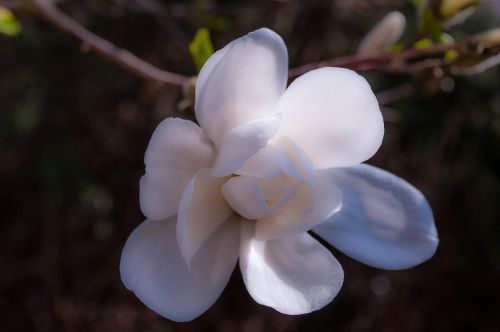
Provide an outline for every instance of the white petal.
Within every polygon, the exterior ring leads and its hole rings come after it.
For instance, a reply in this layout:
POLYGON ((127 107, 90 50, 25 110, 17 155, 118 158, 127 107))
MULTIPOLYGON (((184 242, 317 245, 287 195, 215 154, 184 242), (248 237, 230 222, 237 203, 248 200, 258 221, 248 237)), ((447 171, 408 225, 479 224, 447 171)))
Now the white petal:
POLYGON ((342 169, 330 169, 332 180, 342 189, 344 197, 342 209, 328 220, 313 229, 313 231, 337 248, 349 256, 371 266, 386 269, 404 269, 419 264, 433 256, 438 244, 437 232, 434 223, 432 212, 427 201, 420 191, 404 180, 388 172, 372 166, 364 164, 342 169))
POLYGON ((359 163, 371 157, 378 149, 382 141, 384 130, 383 119, 375 96, 366 80, 351 70, 339 68, 323 68, 311 71, 295 80, 288 88, 282 97, 276 109, 282 114, 282 121, 276 138, 287 136, 304 150, 316 168, 322 168, 348 166, 359 163))
POLYGON ((227 283, 236 264, 238 256, 239 234, 238 223, 227 223, 220 227, 203 247, 199 254, 193 260, 191 270, 188 269, 179 252, 176 239, 175 218, 169 220, 157 221, 146 221, 136 228, 127 241, 122 254, 120 265, 121 278, 126 287, 132 291, 148 307, 162 316, 175 321, 188 321, 195 318, 207 310, 217 300, 227 283))
POLYGON ((240 268, 247 289, 256 302, 271 307, 284 314, 304 314, 320 309, 333 300, 342 286, 343 280, 343 270, 338 262, 329 251, 307 233, 303 233, 299 236, 268 241, 259 241, 253 238, 253 222, 243 222, 240 250, 240 268))
POLYGON ((314 167, 310 159, 305 153, 297 144, 287 137, 281 137, 275 144, 285 151, 293 161, 293 163, 300 173, 302 178, 301 182, 310 183, 315 186, 316 181, 314 167))
POLYGON ((225 176, 234 172, 240 168, 247 159, 255 154, 266 145, 269 139, 275 135, 279 127, 279 119, 275 117, 259 119, 244 124, 230 131, 219 148, 219 153, 213 171, 213 176, 225 176))
POLYGON ((192 259, 205 242, 220 225, 234 214, 231 208, 226 202, 221 192, 221 187, 228 178, 219 178, 211 177, 211 169, 202 169, 195 175, 186 188, 180 201, 177 228, 177 237, 181 253, 189 267, 192 259))
POLYGON ((155 220, 163 219, 176 214, 181 196, 185 188, 195 173, 201 168, 210 167, 214 159, 215 152, 211 143, 198 126, 194 122, 173 118, 167 118, 158 125, 149 143, 145 156, 146 173, 140 180, 140 204, 142 212, 150 219, 155 220))
POLYGON ((197 86, 195 108, 196 117, 201 126, 211 139, 217 146, 221 145, 225 137, 231 130, 256 119, 272 116, 275 105, 285 89, 287 81, 288 63, 287 51, 283 41, 277 34, 264 27, 232 42, 221 51, 215 55, 215 59, 202 68, 200 74, 202 81, 197 86))
POLYGON ((270 208, 266 202, 264 194, 261 190, 260 186, 256 179, 254 178, 238 176, 232 178, 223 185, 222 192, 229 205, 239 214, 245 218, 250 219, 257 219, 268 214, 270 212, 270 208))
POLYGON ((249 177, 238 176, 232 178, 223 185, 222 192, 226 200, 233 209, 240 215, 247 219, 254 220, 261 218, 280 210, 287 202, 291 194, 290 188, 285 185, 278 183, 284 179, 274 179, 273 184, 278 188, 273 188, 268 192, 264 192, 263 189, 269 189, 268 186, 272 183, 262 183, 257 179, 249 177))
POLYGON ((198 75, 196 81, 195 105, 198 104, 198 101, 200 93, 199 92, 205 90, 205 85, 208 80, 221 61, 226 55, 228 51, 232 48, 232 42, 210 56, 203 66, 198 75))
POLYGON ((296 190, 291 196, 284 207, 276 213, 258 220, 256 226, 256 239, 263 240, 275 239, 287 236, 293 236, 308 231, 328 218, 340 210, 342 203, 342 193, 335 184, 324 177, 322 173, 318 173, 316 177, 317 181, 316 185, 312 186, 301 184, 296 185, 296 190))
POLYGON ((306 182, 307 180, 303 174, 301 166, 283 149, 281 147, 273 145, 267 145, 256 154, 247 160, 245 162, 242 167, 235 172, 235 174, 263 179, 270 179, 275 177, 284 172, 285 173, 297 181, 306 182))

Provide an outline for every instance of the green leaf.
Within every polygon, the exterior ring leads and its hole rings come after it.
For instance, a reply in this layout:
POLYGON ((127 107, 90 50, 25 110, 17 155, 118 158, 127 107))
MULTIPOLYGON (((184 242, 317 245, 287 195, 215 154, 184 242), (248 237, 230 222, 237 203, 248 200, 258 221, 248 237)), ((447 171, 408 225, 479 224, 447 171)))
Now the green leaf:
POLYGON ((219 31, 221 32, 226 31, 230 28, 231 24, 231 20, 229 18, 221 16, 208 16, 204 21, 204 25, 213 31, 219 31))
POLYGON ((439 37, 438 42, 441 43, 446 44, 454 42, 454 38, 450 35, 446 33, 441 33, 439 37))
POLYGON ((214 52, 213 46, 208 29, 204 28, 200 28, 202 29, 198 29, 193 40, 189 45, 189 49, 197 70, 199 72, 204 64, 208 59, 214 52))
POLYGON ((441 24, 436 18, 431 10, 425 10, 422 16, 422 22, 424 30, 434 39, 432 40, 438 41, 442 32, 442 29, 441 24))
POLYGON ((410 0, 410 1, 415 7, 419 8, 425 0, 410 0))
POLYGON ((427 38, 422 38, 414 43, 413 46, 416 49, 423 49, 431 47, 433 45, 433 41, 431 39, 427 38))
POLYGON ((9 36, 16 36, 21 30, 21 26, 11 11, 5 8, 0 6, 0 33, 9 36))
POLYGON ((445 52, 445 59, 448 61, 452 61, 458 58, 459 54, 457 51, 453 50, 449 50, 445 52))

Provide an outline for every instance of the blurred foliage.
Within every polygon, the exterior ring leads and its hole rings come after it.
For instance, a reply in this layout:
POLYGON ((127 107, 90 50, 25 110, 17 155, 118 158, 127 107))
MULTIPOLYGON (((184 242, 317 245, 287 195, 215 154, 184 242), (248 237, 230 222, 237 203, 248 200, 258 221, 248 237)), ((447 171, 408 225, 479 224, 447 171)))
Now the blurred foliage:
MULTIPOLYGON (((192 116, 192 108, 177 109, 181 91, 144 82, 81 48, 79 42, 41 21, 28 16, 22 17, 23 31, 15 38, 0 38, 0 208, 3 216, 0 225, 0 330, 12 332, 105 331, 137 332, 168 331, 395 331, 498 331, 500 260, 500 69, 496 67, 472 76, 451 76, 447 69, 423 71, 411 76, 363 73, 377 93, 409 83, 417 86, 413 94, 382 107, 387 127, 382 149, 369 161, 407 179, 425 193, 432 205, 441 241, 435 258, 408 271, 384 271, 370 268, 334 251, 345 271, 345 285, 336 299, 327 307, 310 315, 286 316, 255 303, 246 292, 239 271, 235 271, 228 286, 215 306, 193 322, 177 325, 151 312, 121 284, 118 268, 121 250, 129 234, 143 219, 138 206, 138 182, 144 170, 143 159, 148 140, 156 125, 168 115, 192 116)), ((215 49, 254 29, 266 26, 278 32, 287 43, 291 66, 354 53, 363 37, 389 12, 396 9, 405 15, 408 23, 403 39, 410 44, 425 36, 417 36, 418 16, 412 3, 402 0, 304 1, 236 1, 70 0, 60 2, 63 9, 90 29, 158 66, 189 75, 196 73, 187 47, 198 26, 210 27, 215 49), (206 23, 215 18, 223 20, 218 29, 206 23)), ((490 29, 499 22, 500 9, 497 1, 490 1, 464 22, 445 30, 456 39, 490 29)), ((185 88, 185 97, 192 96, 192 85, 185 88)))
POLYGON ((189 45, 189 50, 195 64, 197 72, 199 72, 204 64, 208 59, 214 52, 212 42, 210 37, 210 33, 207 28, 202 28, 197 30, 194 37, 193 41, 189 45))
POLYGON ((9 36, 14 36, 18 34, 21 30, 21 26, 11 11, 4 7, 0 6, 0 34, 3 34, 9 36))

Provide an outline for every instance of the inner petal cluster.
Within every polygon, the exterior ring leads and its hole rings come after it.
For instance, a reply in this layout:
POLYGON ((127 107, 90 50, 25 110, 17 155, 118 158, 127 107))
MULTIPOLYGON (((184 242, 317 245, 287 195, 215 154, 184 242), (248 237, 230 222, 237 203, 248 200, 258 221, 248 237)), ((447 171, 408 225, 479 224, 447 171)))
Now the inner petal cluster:
POLYGON ((221 191, 227 202, 236 213, 249 220, 260 220, 272 218, 274 214, 279 213, 294 201, 294 196, 301 195, 300 207, 304 212, 312 208, 315 177, 306 163, 310 163, 307 157, 297 158, 294 154, 295 147, 292 142, 284 138, 273 144, 266 146, 253 156, 246 160, 241 168, 222 186, 221 191))
POLYGON ((284 137, 266 146, 244 162, 242 167, 229 177, 221 187, 221 193, 232 210, 245 219, 256 221, 256 238, 264 239, 279 238, 283 236, 294 235, 308 230, 325 218, 325 211, 317 212, 322 208, 321 199, 327 200, 329 206, 334 207, 329 213, 339 206, 341 198, 338 188, 333 186, 334 195, 323 195, 322 187, 318 185, 316 175, 310 160, 289 138, 284 137))
POLYGON ((277 212, 287 204, 295 190, 294 181, 283 172, 280 174, 270 179, 261 179, 253 177, 243 176, 237 176, 233 177, 222 186, 222 192, 227 202, 238 214, 247 219, 254 220, 263 218, 277 212))

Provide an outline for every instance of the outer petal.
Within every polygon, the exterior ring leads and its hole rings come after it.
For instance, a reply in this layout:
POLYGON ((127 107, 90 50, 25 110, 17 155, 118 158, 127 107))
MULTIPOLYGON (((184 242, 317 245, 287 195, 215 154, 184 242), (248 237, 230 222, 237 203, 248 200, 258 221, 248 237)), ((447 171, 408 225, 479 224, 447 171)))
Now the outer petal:
POLYGON ((328 220, 313 229, 313 231, 337 248, 349 256, 373 267, 388 269, 404 269, 419 264, 433 256, 439 243, 431 209, 422 193, 402 179, 388 172, 372 166, 363 164, 342 169, 334 169, 326 171, 331 173, 332 179, 343 191, 343 206, 340 212, 334 215, 328 220))
POLYGON ((277 107, 277 112, 282 113, 282 121, 276 137, 286 136, 290 138, 304 150, 316 168, 322 168, 348 166, 359 163, 371 157, 378 149, 382 141, 384 130, 383 119, 376 99, 369 85, 363 77, 348 69, 336 68, 323 68, 311 71, 295 80, 288 88, 282 97, 277 107))
POLYGON ((240 168, 247 159, 255 154, 266 145, 269 139, 275 135, 279 127, 279 121, 278 117, 273 117, 255 120, 244 124, 230 131, 219 148, 219 153, 213 171, 213 176, 226 176, 234 172, 240 168))
POLYGON ((158 125, 149 143, 145 156, 146 173, 140 180, 140 203, 142 212, 150 219, 155 220, 163 219, 176 214, 181 196, 185 188, 195 173, 201 168, 210 167, 214 159, 215 152, 211 143, 198 126, 190 121, 173 118, 167 118, 158 125))
POLYGON ((180 251, 187 265, 189 266, 193 257, 211 235, 220 225, 234 214, 233 210, 226 202, 221 192, 221 187, 228 178, 215 178, 210 175, 211 169, 202 169, 195 175, 186 188, 180 200, 177 228, 177 235, 180 251))
POLYGON ((228 281, 238 258, 238 223, 227 223, 222 226, 203 247, 199 254, 193 259, 191 271, 188 269, 179 252, 176 239, 175 218, 162 221, 151 221, 147 220, 137 227, 128 239, 122 254, 120 265, 121 278, 126 287, 135 293, 138 298, 152 310, 169 319, 176 321, 190 321, 204 312, 217 300, 228 281))
POLYGON ((275 105, 286 87, 288 66, 287 51, 283 41, 277 34, 266 28, 260 29, 234 41, 213 56, 214 60, 209 59, 208 64, 203 67, 200 73, 201 80, 196 89, 196 100, 195 107, 196 117, 201 126, 213 142, 218 146, 222 144, 226 135, 233 129, 253 120, 273 115, 275 105))
POLYGON ((268 241, 258 241, 253 238, 253 224, 245 221, 242 225, 242 235, 240 249, 240 268, 247 289, 256 302, 271 307, 284 314, 304 314, 320 309, 331 301, 337 294, 343 282, 343 270, 338 262, 329 251, 307 233, 294 237, 268 241))

